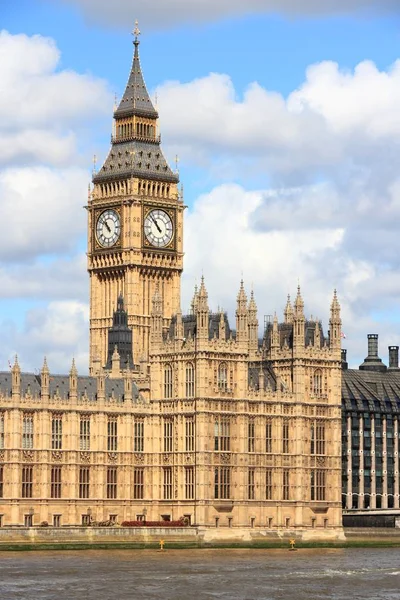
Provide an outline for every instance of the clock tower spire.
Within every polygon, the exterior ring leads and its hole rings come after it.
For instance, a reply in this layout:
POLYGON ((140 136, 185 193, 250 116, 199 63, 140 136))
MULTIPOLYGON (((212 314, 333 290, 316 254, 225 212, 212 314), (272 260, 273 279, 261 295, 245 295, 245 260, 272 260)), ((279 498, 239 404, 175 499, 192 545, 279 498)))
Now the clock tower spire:
POLYGON ((114 124, 110 150, 102 166, 93 177, 93 184, 88 203, 88 269, 90 277, 90 369, 93 373, 96 355, 100 357, 101 366, 105 365, 107 358, 108 331, 112 324, 113 311, 119 295, 123 295, 129 326, 133 331, 134 347, 134 363, 138 364, 140 357, 148 356, 152 299, 157 287, 161 296, 164 328, 168 326, 169 320, 180 308, 180 279, 183 267, 183 201, 178 192, 179 177, 169 166, 162 152, 158 132, 158 113, 152 102, 146 87, 139 58, 139 30, 137 22, 134 31, 134 50, 132 64, 124 93, 114 113, 114 124))

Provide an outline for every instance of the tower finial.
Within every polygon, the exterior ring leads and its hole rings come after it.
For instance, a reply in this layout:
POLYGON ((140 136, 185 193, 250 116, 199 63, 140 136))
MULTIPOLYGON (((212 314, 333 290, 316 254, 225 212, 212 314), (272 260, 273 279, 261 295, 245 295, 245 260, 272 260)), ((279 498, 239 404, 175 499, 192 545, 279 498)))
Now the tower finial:
POLYGON ((135 23, 135 27, 133 31, 132 30, 132 35, 135 35, 134 44, 140 44, 139 39, 138 39, 141 33, 138 25, 138 21, 136 18, 135 23))

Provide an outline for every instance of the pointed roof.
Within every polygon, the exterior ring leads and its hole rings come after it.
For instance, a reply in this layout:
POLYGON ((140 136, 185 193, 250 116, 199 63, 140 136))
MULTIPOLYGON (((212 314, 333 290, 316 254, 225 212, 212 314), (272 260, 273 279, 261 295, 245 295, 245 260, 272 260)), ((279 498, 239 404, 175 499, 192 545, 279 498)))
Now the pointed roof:
POLYGON ((114 113, 114 117, 123 117, 135 115, 149 117, 158 118, 158 113, 154 107, 146 87, 141 67, 139 53, 139 48, 140 42, 137 36, 141 34, 136 26, 134 33, 135 37, 133 42, 134 46, 134 52, 131 69, 125 91, 117 109, 114 113))
POLYGON ((298 285, 297 292, 297 294, 294 305, 296 315, 302 315, 303 313, 304 306, 304 302, 301 295, 300 285, 298 285))
POLYGON ((156 125, 158 114, 153 105, 144 82, 140 64, 138 46, 139 46, 138 29, 136 29, 134 44, 135 48, 132 66, 126 88, 117 110, 114 112, 117 134, 112 136, 112 144, 108 155, 102 167, 93 177, 93 183, 119 180, 133 177, 175 183, 179 182, 179 175, 172 171, 163 154, 160 145, 160 136, 156 134, 156 125), (151 134, 144 136, 133 129, 125 133, 118 133, 120 119, 136 116, 147 117, 154 121, 151 134))
POLYGON ((256 313, 257 313, 257 307, 254 296, 254 292, 252 289, 251 292, 249 304, 248 308, 249 312, 256 313))
POLYGON ((238 308, 242 308, 245 312, 247 308, 247 297, 245 292, 243 279, 241 279, 240 286, 238 294, 237 299, 238 308))

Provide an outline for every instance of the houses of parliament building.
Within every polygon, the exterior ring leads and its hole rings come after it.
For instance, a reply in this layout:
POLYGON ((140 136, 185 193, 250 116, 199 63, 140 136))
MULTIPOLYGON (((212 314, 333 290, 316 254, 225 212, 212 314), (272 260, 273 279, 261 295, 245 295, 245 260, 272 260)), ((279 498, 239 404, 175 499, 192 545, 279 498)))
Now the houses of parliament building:
MULTIPOLYGON (((94 175, 88 201, 88 269, 90 280, 90 376, 79 376, 73 360, 69 374, 53 375, 45 361, 39 374, 24 373, 16 359, 10 371, 0 373, 0 526, 48 524, 56 526, 87 524, 91 521, 169 521, 185 517, 191 525, 220 532, 253 528, 277 533, 289 530, 299 535, 335 538, 342 536, 342 483, 347 486, 348 461, 344 483, 342 469, 342 370, 340 305, 335 291, 332 298, 328 333, 319 321, 306 318, 300 287, 294 299, 283 299, 284 313, 267 324, 260 339, 255 295, 247 295, 243 282, 238 285, 235 324, 230 323, 226 313, 211 310, 204 278, 194 292, 189 314, 182 314, 180 296, 183 255, 184 202, 176 173, 170 168, 161 150, 157 113, 146 88, 139 59, 139 35, 135 35, 133 60, 125 91, 115 112, 111 149, 102 167, 94 175)), ((348 413, 344 422, 352 428, 352 400, 347 393, 348 413)))

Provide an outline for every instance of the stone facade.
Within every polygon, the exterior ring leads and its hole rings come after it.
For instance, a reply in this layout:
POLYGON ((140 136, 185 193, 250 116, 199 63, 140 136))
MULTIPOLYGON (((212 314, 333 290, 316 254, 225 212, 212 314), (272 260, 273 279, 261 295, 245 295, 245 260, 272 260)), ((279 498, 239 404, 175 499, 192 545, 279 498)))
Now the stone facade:
POLYGON ((88 267, 90 278, 90 377, 79 377, 74 364, 67 376, 51 376, 45 361, 40 375, 21 373, 17 359, 10 373, 0 373, 0 512, 3 525, 37 525, 44 520, 56 526, 113 520, 176 520, 185 515, 191 524, 215 530, 211 537, 233 537, 229 530, 260 528, 274 532, 309 532, 311 536, 333 538, 341 535, 341 333, 340 307, 335 291, 330 310, 329 336, 325 336, 320 321, 306 320, 300 287, 293 305, 288 297, 283 318, 266 324, 261 340, 254 294, 248 298, 242 281, 237 295, 236 326, 231 329, 226 313, 210 311, 204 278, 194 294, 190 314, 182 315, 180 305, 180 280, 183 256, 182 232, 184 203, 177 188, 178 178, 167 166, 159 145, 157 114, 146 91, 140 65, 136 36, 133 64, 125 93, 116 112, 112 148, 101 170, 95 175, 88 203, 88 267))

